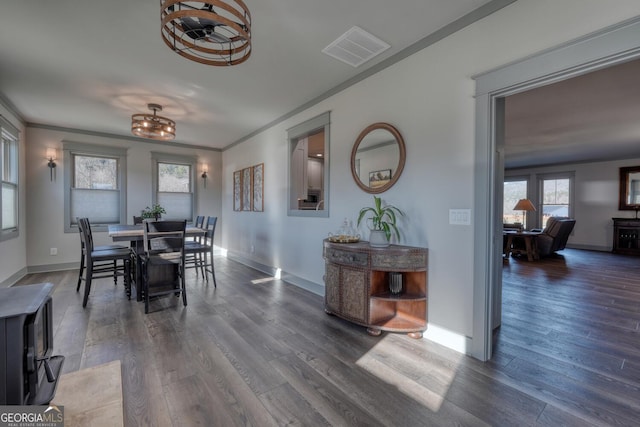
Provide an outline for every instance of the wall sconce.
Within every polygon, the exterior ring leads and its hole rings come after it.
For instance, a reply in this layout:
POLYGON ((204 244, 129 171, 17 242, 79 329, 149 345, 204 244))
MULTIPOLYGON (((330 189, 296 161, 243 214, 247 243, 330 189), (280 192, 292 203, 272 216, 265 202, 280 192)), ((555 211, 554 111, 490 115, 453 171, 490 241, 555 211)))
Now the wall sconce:
POLYGON ((203 179, 204 184, 204 188, 206 188, 206 187, 208 168, 207 164, 203 164, 202 167, 202 172, 201 176, 203 179))
POLYGON ((46 151, 46 157, 48 161, 47 165, 50 169, 50 180, 53 181, 54 179, 54 170, 57 166, 55 162, 56 158, 56 152, 55 148, 47 148, 46 151))

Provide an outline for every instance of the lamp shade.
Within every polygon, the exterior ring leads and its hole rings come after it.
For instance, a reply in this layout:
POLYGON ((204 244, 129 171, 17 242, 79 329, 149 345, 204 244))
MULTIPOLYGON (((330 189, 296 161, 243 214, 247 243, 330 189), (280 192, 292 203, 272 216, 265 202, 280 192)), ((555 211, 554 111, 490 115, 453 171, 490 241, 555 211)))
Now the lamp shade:
POLYGON ((536 211, 535 207, 534 206, 530 200, 526 199, 519 199, 517 203, 513 209, 513 210, 532 211, 536 211))
POLYGON ((46 151, 46 159, 51 161, 56 160, 56 152, 55 148, 47 148, 46 151))

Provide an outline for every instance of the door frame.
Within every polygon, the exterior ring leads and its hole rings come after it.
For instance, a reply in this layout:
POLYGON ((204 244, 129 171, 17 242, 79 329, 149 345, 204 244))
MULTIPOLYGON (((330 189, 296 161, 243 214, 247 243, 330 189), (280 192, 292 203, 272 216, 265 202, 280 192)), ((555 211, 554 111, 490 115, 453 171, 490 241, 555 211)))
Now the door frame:
POLYGON ((475 168, 474 175, 474 258, 473 333, 470 352, 472 356, 483 361, 490 359, 492 354, 492 334, 496 319, 500 319, 502 284, 502 191, 504 170, 502 134, 504 130, 504 97, 640 58, 640 16, 631 19, 521 60, 473 77, 476 82, 475 168))

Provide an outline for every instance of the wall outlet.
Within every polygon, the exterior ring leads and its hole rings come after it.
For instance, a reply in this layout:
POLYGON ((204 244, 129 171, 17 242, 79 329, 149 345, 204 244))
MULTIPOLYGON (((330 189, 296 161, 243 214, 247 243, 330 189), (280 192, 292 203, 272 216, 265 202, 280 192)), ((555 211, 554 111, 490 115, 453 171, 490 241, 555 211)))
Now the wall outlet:
POLYGON ((56 248, 50 248, 50 255, 52 256, 56 256, 58 253, 58 249, 56 248))

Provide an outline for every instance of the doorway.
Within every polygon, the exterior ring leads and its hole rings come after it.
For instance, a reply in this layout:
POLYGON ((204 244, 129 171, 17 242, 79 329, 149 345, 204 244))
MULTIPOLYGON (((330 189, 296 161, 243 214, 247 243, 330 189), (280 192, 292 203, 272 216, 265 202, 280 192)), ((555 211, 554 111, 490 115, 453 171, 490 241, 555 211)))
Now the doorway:
POLYGON ((592 34, 556 49, 545 52, 476 77, 476 156, 474 210, 474 252, 476 256, 474 266, 474 297, 473 336, 471 354, 481 360, 489 360, 492 354, 492 333, 496 315, 501 304, 502 276, 502 210, 504 171, 504 98, 508 96, 629 61, 640 57, 640 41, 636 38, 640 27, 640 19, 636 18, 592 34))

